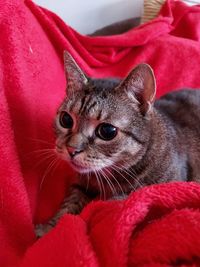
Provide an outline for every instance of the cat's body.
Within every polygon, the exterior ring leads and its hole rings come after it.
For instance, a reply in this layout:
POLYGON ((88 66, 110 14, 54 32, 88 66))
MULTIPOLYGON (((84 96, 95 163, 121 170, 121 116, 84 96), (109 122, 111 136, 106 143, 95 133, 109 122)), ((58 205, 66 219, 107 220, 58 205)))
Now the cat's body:
POLYGON ((86 204, 95 198, 110 199, 123 197, 140 187, 152 184, 174 181, 200 181, 200 149, 198 145, 200 141, 200 90, 184 90, 173 92, 154 102, 155 92, 155 82, 152 70, 148 65, 141 65, 132 71, 125 80, 97 80, 86 78, 71 57, 67 54, 65 59, 68 82, 68 97, 60 107, 56 121, 57 143, 56 141, 57 151, 61 157, 68 160, 77 171, 81 173, 79 184, 72 187, 72 192, 65 200, 61 209, 49 223, 38 228, 37 234, 41 236, 51 228, 64 213, 79 213, 86 204))
POLYGON ((195 181, 200 182, 200 149, 199 145, 200 139, 200 90, 188 90, 179 90, 168 94, 164 96, 160 99, 155 102, 154 106, 157 111, 161 114, 163 120, 168 129, 168 142, 172 145, 169 145, 170 149, 169 152, 171 151, 172 162, 171 166, 175 166, 174 167, 175 172, 171 174, 173 178, 168 177, 170 180, 195 181))
MULTIPOLYGON (((200 141, 200 90, 194 90, 186 89, 172 92, 155 101, 151 115, 149 119, 148 130, 151 134, 149 139, 150 147, 146 146, 145 150, 137 164, 133 160, 133 165, 123 171, 118 169, 110 171, 112 175, 108 172, 104 174, 110 179, 118 195, 127 194, 141 186, 171 181, 200 181, 200 147, 197 146, 200 141)), ((83 189, 85 188, 86 194, 98 196, 101 192, 101 197, 104 198, 104 193, 96 178, 95 174, 82 174, 80 180, 80 184, 83 189)), ((98 89, 102 92, 109 85, 111 89, 112 80, 101 80, 96 80, 95 83, 98 89)), ((103 186, 105 189, 107 199, 113 196, 112 188, 108 182, 103 181, 103 186)), ((91 102, 88 102, 88 108, 94 103, 94 98, 91 98, 91 102)), ((113 88, 116 86, 116 82, 113 82, 113 88)), ((93 93, 97 95, 98 92, 93 93)))

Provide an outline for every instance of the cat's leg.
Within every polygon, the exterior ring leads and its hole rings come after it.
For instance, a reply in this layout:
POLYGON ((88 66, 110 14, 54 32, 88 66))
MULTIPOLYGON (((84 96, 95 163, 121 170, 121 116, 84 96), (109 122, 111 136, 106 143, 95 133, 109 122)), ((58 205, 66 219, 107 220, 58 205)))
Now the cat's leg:
POLYGON ((55 215, 48 223, 44 224, 40 224, 36 225, 35 232, 36 233, 37 237, 41 237, 46 233, 50 231, 57 223, 58 221, 63 215, 68 213, 73 214, 79 214, 82 210, 92 199, 88 196, 86 194, 78 184, 77 185, 73 185, 70 189, 71 192, 68 197, 65 198, 62 205, 60 209, 55 215))

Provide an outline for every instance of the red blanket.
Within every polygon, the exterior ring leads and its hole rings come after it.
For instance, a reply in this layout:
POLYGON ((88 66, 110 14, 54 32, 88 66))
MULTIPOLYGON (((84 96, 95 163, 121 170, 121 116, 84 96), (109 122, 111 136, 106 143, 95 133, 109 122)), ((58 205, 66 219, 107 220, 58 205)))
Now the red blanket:
POLYGON ((54 14, 37 6, 31 0, 5 0, 0 2, 0 137, 0 266, 16 267, 47 266, 95 266, 198 266, 200 254, 200 186, 195 184, 177 183, 148 187, 131 195, 126 201, 100 202, 90 204, 80 216, 66 215, 54 230, 36 242, 33 223, 44 221, 53 215, 58 208, 74 173, 65 165, 56 166, 47 150, 42 149, 53 147, 54 141, 52 123, 56 110, 65 93, 65 81, 62 57, 64 48, 69 51, 88 75, 99 77, 116 76, 124 77, 132 67, 141 62, 147 62, 154 68, 157 79, 158 96, 178 87, 200 87, 200 7, 188 7, 178 1, 168 1, 157 19, 121 35, 105 37, 89 37, 81 35, 65 24, 54 14))

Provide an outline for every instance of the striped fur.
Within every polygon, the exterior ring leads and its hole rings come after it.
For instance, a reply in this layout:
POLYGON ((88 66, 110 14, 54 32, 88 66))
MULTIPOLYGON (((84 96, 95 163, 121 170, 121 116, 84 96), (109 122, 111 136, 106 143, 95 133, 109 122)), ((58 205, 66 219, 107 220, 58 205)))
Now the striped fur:
POLYGON ((68 96, 61 105, 58 111, 55 124, 57 138, 56 143, 56 148, 59 156, 70 163, 80 174, 79 184, 73 187, 70 195, 65 199, 61 208, 48 224, 36 227, 38 236, 42 235, 53 227, 64 213, 79 213, 86 204, 94 198, 113 199, 126 197, 129 193, 143 186, 158 183, 174 181, 199 181, 200 157, 199 143, 200 139, 200 91, 190 90, 183 90, 169 94, 154 102, 156 86, 152 69, 147 64, 141 64, 130 72, 123 81, 111 79, 89 79, 72 60, 68 58, 67 63, 74 66, 65 66, 67 74, 73 76, 68 84, 68 96), (104 140, 99 137, 97 130, 101 123, 111 123, 117 130, 116 136, 111 140, 104 140), (64 111, 69 113, 74 121, 72 129, 64 128, 60 122, 60 118, 64 111), (69 148, 76 148, 76 153, 72 155, 69 148))

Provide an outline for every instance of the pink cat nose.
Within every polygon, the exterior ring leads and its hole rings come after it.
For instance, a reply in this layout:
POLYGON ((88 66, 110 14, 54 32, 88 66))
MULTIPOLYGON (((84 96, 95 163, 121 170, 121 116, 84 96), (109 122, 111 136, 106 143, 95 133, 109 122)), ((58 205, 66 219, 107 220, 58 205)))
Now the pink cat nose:
POLYGON ((82 152, 83 150, 80 149, 75 147, 69 146, 68 145, 67 150, 68 152, 71 158, 72 158, 76 155, 82 152))

